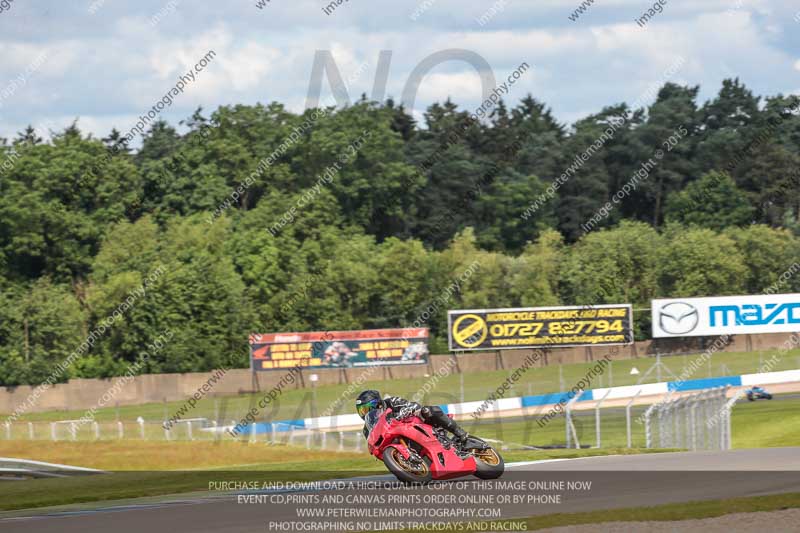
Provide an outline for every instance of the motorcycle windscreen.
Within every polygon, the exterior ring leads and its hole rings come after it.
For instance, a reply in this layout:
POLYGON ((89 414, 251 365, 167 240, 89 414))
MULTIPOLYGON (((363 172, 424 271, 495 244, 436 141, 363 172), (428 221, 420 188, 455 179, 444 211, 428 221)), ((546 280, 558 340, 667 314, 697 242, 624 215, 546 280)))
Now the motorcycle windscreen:
POLYGON ((365 425, 369 434, 372 430, 377 424, 380 419, 381 412, 377 409, 373 409, 367 413, 365 417, 365 425))

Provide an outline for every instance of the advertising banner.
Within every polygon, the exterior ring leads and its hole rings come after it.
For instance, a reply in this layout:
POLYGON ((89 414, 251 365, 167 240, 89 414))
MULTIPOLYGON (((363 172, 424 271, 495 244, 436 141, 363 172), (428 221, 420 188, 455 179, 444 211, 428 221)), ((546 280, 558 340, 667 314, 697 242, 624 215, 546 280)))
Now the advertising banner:
POLYGON ((450 350, 455 351, 535 348, 545 346, 559 347, 597 345, 629 344, 633 342, 632 322, 632 308, 630 304, 614 304, 610 305, 467 310, 448 310, 448 333, 450 350))
POLYGON ((657 299, 652 301, 652 334, 653 338, 693 336, 716 336, 726 334, 741 334, 791 332, 800 331, 800 294, 777 294, 690 298, 657 299))
POLYGON ((298 366, 312 368, 342 368, 385 365, 426 364, 429 355, 428 344, 429 332, 427 328, 400 328, 394 329, 289 333, 251 334, 249 339, 252 367, 255 371, 282 369, 298 366))

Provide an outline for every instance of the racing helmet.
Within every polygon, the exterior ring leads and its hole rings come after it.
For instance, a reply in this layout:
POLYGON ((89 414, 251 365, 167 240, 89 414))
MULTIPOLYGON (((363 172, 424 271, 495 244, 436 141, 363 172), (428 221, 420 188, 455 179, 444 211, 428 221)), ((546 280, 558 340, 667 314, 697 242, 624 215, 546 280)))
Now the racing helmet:
POLYGON ((356 400, 356 409, 359 416, 364 419, 368 412, 374 409, 378 409, 382 403, 380 392, 376 390, 365 390, 359 394, 356 400))

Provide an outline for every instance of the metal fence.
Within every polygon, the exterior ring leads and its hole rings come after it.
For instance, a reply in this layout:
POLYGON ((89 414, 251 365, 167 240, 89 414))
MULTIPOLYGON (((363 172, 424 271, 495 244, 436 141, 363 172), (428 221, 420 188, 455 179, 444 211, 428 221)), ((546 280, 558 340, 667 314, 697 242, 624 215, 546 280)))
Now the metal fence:
MULTIPOLYGON (((365 440, 361 431, 321 431, 290 426, 281 428, 279 424, 274 424, 271 429, 263 430, 263 424, 250 426, 251 430, 235 438, 220 430, 216 421, 200 418, 181 421, 169 429, 165 429, 162 422, 146 421, 142 419, 135 421, 126 421, 92 422, 82 423, 78 420, 66 420, 50 422, 29 422, 5 423, 0 426, 0 439, 13 440, 83 441, 135 440, 148 441, 205 441, 209 442, 221 440, 246 442, 255 444, 284 445, 335 451, 366 451, 365 440)), ((233 426, 237 421, 229 421, 233 426)))
POLYGON ((731 410, 738 397, 727 399, 729 386, 709 389, 673 400, 658 403, 651 406, 645 413, 646 448, 658 447, 690 449, 727 450, 731 448, 731 410))

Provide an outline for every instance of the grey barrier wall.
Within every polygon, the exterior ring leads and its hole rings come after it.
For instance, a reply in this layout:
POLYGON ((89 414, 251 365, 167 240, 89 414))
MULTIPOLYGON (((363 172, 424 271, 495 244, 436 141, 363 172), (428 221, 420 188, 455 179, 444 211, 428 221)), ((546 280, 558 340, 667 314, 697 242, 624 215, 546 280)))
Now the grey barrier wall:
MULTIPOLYGON (((345 369, 320 369, 303 371, 292 387, 301 388, 312 386, 308 376, 311 372, 318 376, 317 385, 348 383, 356 381, 363 372, 370 372, 370 380, 422 377, 443 367, 452 356, 458 361, 457 372, 478 372, 505 368, 514 369, 522 363, 533 350, 506 350, 499 352, 486 352, 451 355, 431 355, 429 365, 383 367, 373 371, 365 368, 345 369)), ((710 343, 709 339, 695 339, 691 341, 680 339, 665 339, 673 342, 651 341, 640 341, 624 346, 557 348, 547 349, 537 364, 541 366, 587 362, 601 359, 607 356, 612 360, 650 357, 658 352, 665 355, 690 350, 701 351, 710 343)), ((145 403, 184 400, 196 392, 214 372, 209 373, 151 374, 136 376, 114 396, 114 405, 132 405, 145 403)), ((98 400, 115 383, 115 378, 107 379, 73 379, 61 384, 56 384, 40 394, 35 404, 24 410, 29 413, 56 410, 79 410, 94 407, 98 400)), ((282 379, 284 372, 259 372, 256 384, 249 369, 230 369, 214 388, 214 396, 236 395, 257 389, 268 390, 282 379)), ((732 337, 729 345, 718 351, 739 352, 780 348, 791 334, 780 334, 742 335, 732 337)), ((0 413, 10 414, 32 394, 36 386, 0 387, 0 413)))

